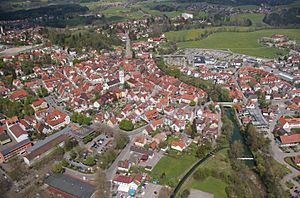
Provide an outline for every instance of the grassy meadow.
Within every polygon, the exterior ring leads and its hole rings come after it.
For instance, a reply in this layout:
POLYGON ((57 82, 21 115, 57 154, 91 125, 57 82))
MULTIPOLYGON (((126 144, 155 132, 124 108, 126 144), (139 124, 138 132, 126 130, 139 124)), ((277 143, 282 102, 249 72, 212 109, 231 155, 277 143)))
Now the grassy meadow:
MULTIPOLYGON (((289 51, 284 49, 272 48, 266 47, 257 42, 262 37, 268 37, 274 34, 284 34, 297 41, 300 42, 300 29, 265 29, 257 31, 249 32, 220 32, 214 33, 210 35, 206 38, 201 40, 190 41, 178 42, 177 44, 179 48, 203 48, 214 49, 229 50, 233 52, 238 53, 254 56, 270 58, 279 57, 277 56, 286 54, 289 51)), ((176 37, 174 35, 170 36, 170 34, 166 33, 167 38, 171 40, 176 37)), ((187 37, 195 33, 186 33, 187 37)), ((195 32, 195 30, 186 30, 188 31, 195 32)))

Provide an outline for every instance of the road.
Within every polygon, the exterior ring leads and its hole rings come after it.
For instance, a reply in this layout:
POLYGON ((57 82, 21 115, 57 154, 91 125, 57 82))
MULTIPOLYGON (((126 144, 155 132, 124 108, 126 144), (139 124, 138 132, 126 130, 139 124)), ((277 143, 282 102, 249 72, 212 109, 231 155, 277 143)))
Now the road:
POLYGON ((128 58, 132 58, 133 54, 132 55, 130 40, 129 35, 129 31, 127 31, 125 32, 126 40, 126 48, 125 57, 128 58))
POLYGON ((0 57, 7 56, 13 56, 23 52, 25 52, 29 50, 35 49, 41 46, 42 45, 33 45, 35 46, 30 45, 28 46, 21 46, 17 47, 9 48, 1 52, 0 53, 0 57))
MULTIPOLYGON (((285 153, 280 149, 278 144, 275 142, 274 137, 272 133, 274 129, 278 119, 283 115, 287 115, 288 111, 285 106, 283 101, 281 101, 281 105, 279 107, 279 112, 280 112, 271 123, 270 123, 268 132, 268 136, 271 141, 271 148, 272 154, 274 159, 281 164, 285 165, 290 171, 291 169, 291 173, 287 174, 281 181, 282 185, 286 187, 284 188, 287 188, 285 184, 287 181, 291 181, 294 185, 300 189, 300 184, 293 179, 294 178, 300 175, 299 171, 294 168, 284 161, 284 158, 288 157, 292 157, 298 154, 299 156, 299 152, 295 153, 285 153)), ((290 192, 293 196, 295 194, 292 189, 290 192)))
POLYGON ((98 173, 90 174, 81 173, 72 169, 65 167, 65 171, 64 174, 66 174, 81 180, 88 181, 94 181, 96 177, 96 174, 98 173))

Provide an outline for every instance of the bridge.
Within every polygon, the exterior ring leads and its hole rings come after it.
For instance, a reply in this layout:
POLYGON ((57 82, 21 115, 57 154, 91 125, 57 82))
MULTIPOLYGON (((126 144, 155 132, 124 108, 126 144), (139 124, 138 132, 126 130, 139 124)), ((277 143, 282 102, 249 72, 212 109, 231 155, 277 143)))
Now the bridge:
POLYGON ((245 155, 240 157, 236 158, 239 160, 254 160, 254 159, 253 155, 245 155))
POLYGON ((217 102, 217 104, 223 106, 231 107, 236 103, 230 102, 217 102))
POLYGON ((240 160, 254 160, 254 158, 252 157, 241 157, 236 159, 240 160))

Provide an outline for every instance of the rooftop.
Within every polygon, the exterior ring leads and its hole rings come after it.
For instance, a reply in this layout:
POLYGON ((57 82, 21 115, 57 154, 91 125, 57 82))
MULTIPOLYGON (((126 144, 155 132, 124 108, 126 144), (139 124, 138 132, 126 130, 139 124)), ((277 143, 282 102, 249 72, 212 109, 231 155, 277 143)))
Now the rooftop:
POLYGON ((71 195, 75 197, 86 198, 90 198, 93 194, 95 191, 95 187, 89 184, 73 178, 62 174, 53 174, 47 178, 45 183, 52 187, 71 195))

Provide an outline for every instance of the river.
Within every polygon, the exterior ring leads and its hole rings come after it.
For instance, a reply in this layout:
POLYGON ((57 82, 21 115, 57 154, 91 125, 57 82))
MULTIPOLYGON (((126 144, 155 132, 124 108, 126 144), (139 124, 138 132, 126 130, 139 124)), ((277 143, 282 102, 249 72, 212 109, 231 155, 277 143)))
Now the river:
MULTIPOLYGON (((242 143, 243 147, 243 152, 242 156, 245 157, 253 157, 253 155, 250 149, 246 143, 246 141, 244 137, 241 132, 240 127, 239 127, 235 118, 235 113, 232 108, 225 108, 226 115, 232 122, 233 126, 233 130, 231 138, 231 143, 234 143, 235 141, 239 141, 242 143)), ((250 167, 252 167, 255 165, 255 161, 253 160, 245 160, 244 163, 250 167)))

